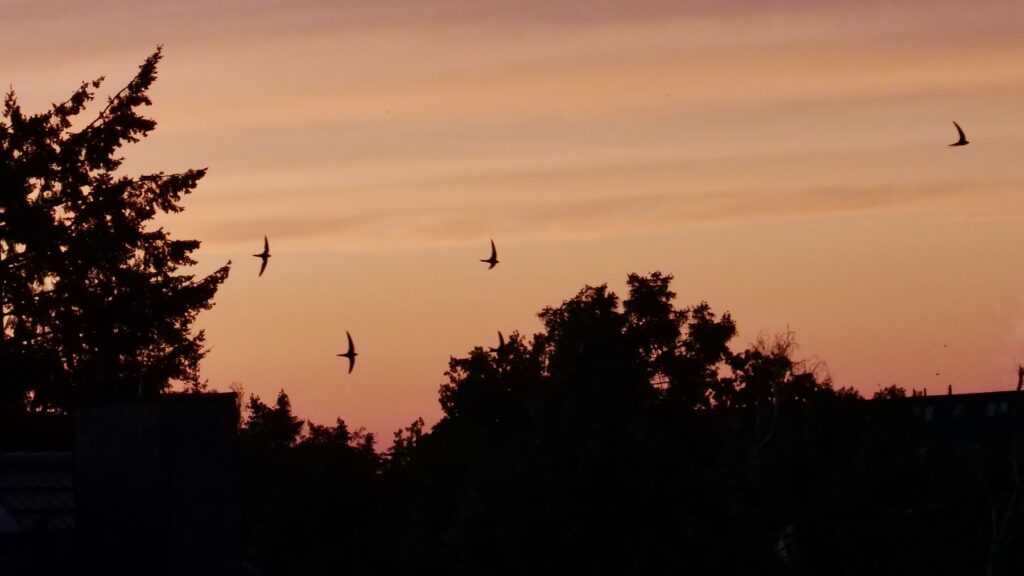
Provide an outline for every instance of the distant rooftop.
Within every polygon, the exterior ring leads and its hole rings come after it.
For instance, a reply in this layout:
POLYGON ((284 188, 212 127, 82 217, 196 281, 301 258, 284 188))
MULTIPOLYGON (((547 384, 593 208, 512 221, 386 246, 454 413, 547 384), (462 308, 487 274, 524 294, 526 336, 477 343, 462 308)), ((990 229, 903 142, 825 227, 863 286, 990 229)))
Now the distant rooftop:
POLYGON ((17 452, 0 454, 0 533, 51 531, 69 530, 74 528, 74 463, 72 452, 43 452, 37 453, 17 452))

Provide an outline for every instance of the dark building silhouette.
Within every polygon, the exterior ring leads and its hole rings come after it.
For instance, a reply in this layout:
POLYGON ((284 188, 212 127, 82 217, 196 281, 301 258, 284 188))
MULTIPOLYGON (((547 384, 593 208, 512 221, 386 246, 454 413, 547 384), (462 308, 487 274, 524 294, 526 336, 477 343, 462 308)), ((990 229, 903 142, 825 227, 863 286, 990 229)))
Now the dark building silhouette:
POLYGON ((71 452, 16 452, 0 454, 0 574, 11 576, 70 573, 74 563, 73 545, 75 529, 74 480, 73 456, 71 452))
MULTIPOLYGON (((910 420, 902 428, 914 434, 916 450, 922 455, 941 455, 967 469, 984 468, 983 462, 996 463, 1001 467, 1018 466, 1024 459, 1024 394, 1012 391, 930 396, 917 396, 891 400, 871 401, 869 415, 874 416, 888 410, 890 417, 897 416, 896 423, 904 419, 910 420)), ((1002 469, 1012 481, 1016 472, 1002 469)))
POLYGON ((239 554, 234 450, 239 416, 235 394, 164 394, 153 400, 103 403, 83 407, 78 414, 75 458, 78 529, 80 552, 88 573, 200 576, 238 574, 239 554))
POLYGON ((953 443, 968 441, 982 441, 996 439, 1009 439, 1009 433, 1019 434, 1014 425, 1022 416, 1014 414, 1023 409, 1022 395, 1012 391, 960 394, 948 394, 944 396, 914 396, 891 400, 909 407, 920 428, 929 437, 953 443))
POLYGON ((15 452, 0 454, 0 576, 64 574, 153 575, 238 575, 240 563, 235 458, 239 414, 235 394, 167 394, 151 399, 96 403, 81 407, 76 416, 75 452, 15 452))

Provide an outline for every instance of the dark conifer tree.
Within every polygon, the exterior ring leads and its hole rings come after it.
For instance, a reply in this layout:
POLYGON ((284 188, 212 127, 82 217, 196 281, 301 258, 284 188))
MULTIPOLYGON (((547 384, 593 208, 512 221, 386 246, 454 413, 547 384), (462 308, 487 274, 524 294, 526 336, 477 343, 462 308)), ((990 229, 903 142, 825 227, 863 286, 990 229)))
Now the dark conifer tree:
POLYGON ((121 147, 146 137, 157 124, 139 111, 151 103, 147 93, 155 80, 161 53, 160 47, 141 66, 137 74, 90 121, 84 114, 103 78, 82 84, 67 100, 53 105, 46 112, 30 115, 23 112, 12 90, 6 95, 0 127, 0 372, 2 379, 0 402, 5 406, 64 411, 76 396, 91 397, 158 394, 176 381, 199 388, 198 365, 205 352, 203 331, 192 331, 198 311, 210 309, 215 292, 228 275, 230 262, 207 276, 198 278, 183 271, 196 263, 191 257, 200 241, 175 239, 153 221, 159 214, 181 212, 181 199, 195 188, 206 169, 132 176, 122 171, 121 147))

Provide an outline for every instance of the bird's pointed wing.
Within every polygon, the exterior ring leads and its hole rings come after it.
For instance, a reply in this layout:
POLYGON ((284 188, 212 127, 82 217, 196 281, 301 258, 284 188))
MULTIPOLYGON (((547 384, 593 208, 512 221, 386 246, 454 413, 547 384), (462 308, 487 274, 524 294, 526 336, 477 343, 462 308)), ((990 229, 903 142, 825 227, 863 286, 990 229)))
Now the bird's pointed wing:
POLYGON ((956 121, 953 121, 954 124, 958 132, 959 140, 957 141, 965 141, 966 139, 964 132, 960 126, 956 121))
POLYGON ((499 331, 498 330, 499 342, 499 349, 503 349, 505 346, 505 341, 503 336, 501 332, 499 331))
POLYGON ((494 268, 496 264, 494 261, 490 261, 488 270, 494 268))
POLYGON ((346 331, 346 334, 348 342, 348 353, 351 354, 355 352, 353 341, 348 331, 346 331))
POLYGON ((492 238, 491 242, 491 260, 495 260, 496 258, 496 250, 495 245, 492 238))
POLYGON ((265 236, 264 239, 265 240, 264 245, 264 252, 265 254, 269 254, 269 244, 267 236, 265 236))
POLYGON ((264 271, 267 266, 268 260, 267 258, 263 258, 261 264, 260 270, 259 273, 259 277, 261 277, 264 272, 264 271))
POLYGON ((348 357, 349 365, 348 374, 352 374, 351 373, 354 367, 355 360, 355 356, 350 356, 348 357))

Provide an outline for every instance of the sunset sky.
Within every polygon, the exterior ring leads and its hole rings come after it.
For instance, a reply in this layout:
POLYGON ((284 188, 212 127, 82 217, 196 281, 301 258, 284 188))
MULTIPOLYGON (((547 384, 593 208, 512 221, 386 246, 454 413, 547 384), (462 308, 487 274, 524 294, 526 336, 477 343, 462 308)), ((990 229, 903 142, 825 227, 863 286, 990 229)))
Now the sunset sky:
POLYGON ((128 172, 210 168, 183 212, 162 222, 176 237, 201 239, 196 273, 208 273, 231 258, 232 274, 200 321, 211 349, 202 369, 211 386, 225 391, 233 382, 269 401, 284 387, 299 415, 325 424, 337 417, 380 434, 382 442, 420 415, 430 424, 440 416, 437 394, 449 356, 496 344, 496 331, 532 333, 540 328, 535 312, 570 297, 586 284, 607 283, 622 295, 627 273, 672 272, 681 307, 707 300, 717 313, 731 311, 741 331, 734 348, 744 348, 760 334, 794 330, 802 356, 825 361, 837 386, 854 386, 867 396, 884 385, 964 392, 1012 388, 1024 346, 1024 3, 984 1, 638 0, 247 1, 5 0, 0 6, 1 84, 13 86, 26 111, 42 111, 86 80, 106 74, 101 100, 121 87, 159 43, 166 50, 148 112, 159 124, 151 137, 124 150, 128 172), (345 330, 351 331, 360 355, 354 373, 346 375, 345 330), (269 236, 273 255, 263 278, 257 277, 263 235, 269 236), (490 238, 497 243, 501 265, 487 271, 490 238), (973 143, 956 149, 954 119, 973 143))

